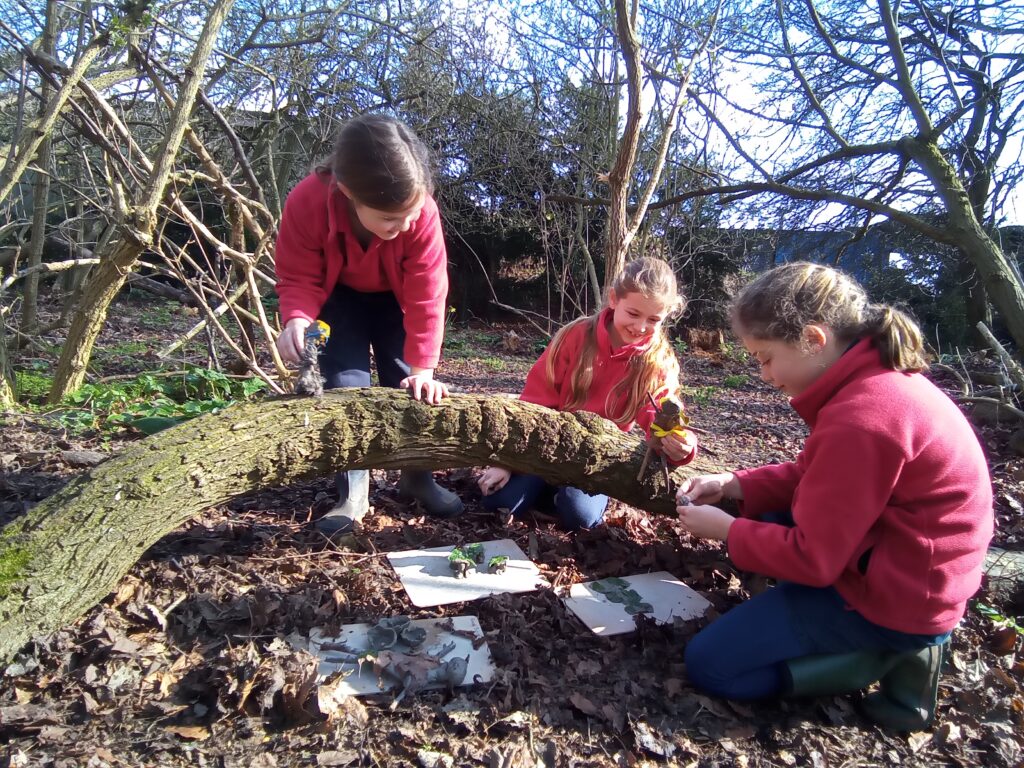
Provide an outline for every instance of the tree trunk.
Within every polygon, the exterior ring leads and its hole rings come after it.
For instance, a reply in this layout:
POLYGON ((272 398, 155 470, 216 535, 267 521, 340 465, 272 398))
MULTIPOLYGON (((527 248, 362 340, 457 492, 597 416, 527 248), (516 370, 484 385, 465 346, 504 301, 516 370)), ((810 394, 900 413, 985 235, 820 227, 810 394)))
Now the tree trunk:
POLYGON ((992 326, 991 310, 988 299, 973 262, 961 251, 959 255, 958 265, 959 281, 964 291, 966 323, 968 334, 967 341, 973 347, 980 347, 985 345, 985 339, 976 329, 978 324, 982 323, 987 326, 992 326))
MULTIPOLYGON (((40 142, 36 158, 37 168, 33 191, 33 206, 32 229, 29 246, 28 268, 35 267, 42 263, 49 204, 51 141, 49 133, 40 142)), ((35 273, 28 277, 23 287, 23 301, 21 331, 32 336, 36 330, 37 322, 39 274, 35 273)), ((41 51, 52 57, 57 23, 57 0, 47 0, 44 30, 41 40, 41 51)), ((45 119, 46 104, 51 94, 50 82, 43 78, 40 91, 39 120, 45 119)))
MULTIPOLYGON (((612 423, 588 413, 562 413, 510 398, 456 395, 433 407, 413 400, 404 392, 377 388, 333 391, 321 398, 285 397, 236 406, 186 423, 136 443, 118 457, 101 464, 0 531, 0 660, 9 658, 33 636, 73 622, 109 592, 154 542, 203 510, 247 492, 327 475, 341 468, 436 468, 497 464, 516 471, 539 474, 552 483, 572 485, 590 493, 604 493, 655 513, 674 514, 674 503, 659 469, 650 469, 639 484, 636 479, 644 452, 643 440, 620 432, 612 423)), ((702 456, 674 478, 721 470, 702 456)))
MULTIPOLYGON (((6 325, 2 311, 0 311, 0 410, 12 410, 16 403, 16 397, 15 380, 8 353, 6 337, 6 325)), ((0 566, 0 574, 4 573, 0 566)))
POLYGON ((156 213, 188 124, 207 62, 225 18, 234 0, 218 0, 207 19, 185 74, 170 121, 147 184, 134 208, 126 218, 126 225, 121 226, 111 254, 93 272, 86 287, 60 356, 48 400, 52 403, 58 403, 81 386, 95 341, 103 327, 110 304, 122 287, 143 249, 151 245, 156 222, 156 213))
POLYGON ((634 166, 639 147, 642 116, 641 94, 642 80, 640 69, 640 48, 635 32, 635 20, 625 0, 615 0, 616 34, 625 65, 627 89, 627 109, 625 125, 613 166, 608 176, 610 202, 608 212, 605 254, 604 293, 608 291, 624 265, 633 233, 628 225, 627 210, 634 166))
POLYGON ((955 169, 943 155, 940 149, 932 140, 906 139, 899 144, 918 164, 931 181, 944 204, 949 218, 948 230, 952 233, 954 242, 974 265, 990 300, 1002 316, 1018 349, 1024 349, 1024 287, 1000 248, 986 233, 975 215, 971 201, 955 169))

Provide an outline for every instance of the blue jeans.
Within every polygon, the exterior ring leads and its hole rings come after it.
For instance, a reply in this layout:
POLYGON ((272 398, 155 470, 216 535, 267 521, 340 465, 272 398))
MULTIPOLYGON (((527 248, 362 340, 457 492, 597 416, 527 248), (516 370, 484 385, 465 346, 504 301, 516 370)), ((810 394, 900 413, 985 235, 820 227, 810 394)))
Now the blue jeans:
POLYGON ((783 662, 805 656, 871 650, 911 651, 942 642, 950 635, 923 635, 903 633, 874 624, 849 607, 834 588, 815 588, 787 582, 782 582, 726 613, 695 636, 686 647, 685 658, 688 677, 695 686, 715 695, 738 700, 765 698, 785 693, 789 676, 783 662))
POLYGON ((513 474, 505 486, 498 491, 481 499, 484 508, 494 511, 500 508, 507 508, 516 518, 525 515, 532 509, 539 506, 543 512, 552 507, 561 528, 571 531, 592 528, 602 522, 609 498, 605 495, 589 495, 578 489, 570 486, 554 487, 538 476, 513 474))
POLYGON ((331 332, 327 345, 321 353, 319 361, 326 389, 371 386, 370 351, 372 347, 380 386, 395 387, 410 374, 409 366, 403 361, 405 336, 403 312, 393 292, 362 293, 339 283, 321 309, 318 317, 330 326, 331 332))

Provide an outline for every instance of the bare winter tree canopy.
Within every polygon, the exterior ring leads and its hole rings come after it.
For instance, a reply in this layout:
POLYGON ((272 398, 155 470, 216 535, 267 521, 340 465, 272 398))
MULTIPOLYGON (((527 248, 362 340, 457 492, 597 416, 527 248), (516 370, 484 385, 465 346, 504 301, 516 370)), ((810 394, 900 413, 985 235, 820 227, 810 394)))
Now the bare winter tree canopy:
POLYGON ((460 9, 438 2, 356 2, 312 8, 300 3, 136 3, 129 6, 0 0, 0 129, 7 146, 0 175, 0 263, 24 294, 21 321, 7 324, 15 333, 37 332, 34 286, 46 261, 65 263, 63 326, 75 320, 50 396, 55 403, 80 386, 108 303, 123 283, 178 296, 201 311, 194 330, 223 340, 243 369, 280 391, 285 369, 272 350, 276 329, 272 295, 274 231, 287 191, 329 152, 339 121, 366 112, 389 112, 408 122, 433 148, 440 203, 454 271, 452 302, 463 312, 514 311, 546 331, 597 306, 622 261, 640 254, 668 257, 686 284, 692 322, 721 322, 725 278, 748 265, 747 231, 809 227, 842 231, 851 243, 883 224, 902 238, 907 275, 884 278, 927 310, 940 293, 968 317, 955 332, 965 335, 994 308, 1010 338, 1024 342, 1024 293, 1005 225, 1018 181, 1024 80, 1024 20, 1018 3, 751 0, 743 2, 531 2, 460 9), (538 295, 516 307, 498 292, 508 272, 539 278, 538 295), (189 128, 176 140, 175 120, 189 128), (181 287, 157 287, 153 276, 181 287))
POLYGON ((768 1, 730 4, 731 17, 723 21, 719 65, 690 90, 704 120, 686 123, 700 139, 711 138, 723 160, 718 177, 722 204, 743 203, 744 215, 763 220, 766 213, 780 221, 810 220, 862 229, 884 218, 958 250, 965 265, 973 269, 1019 345, 1024 341, 1024 294, 1019 273, 1004 255, 994 231, 1005 215, 1004 203, 1020 181, 1021 112, 1024 107, 1024 11, 1018 2, 971 3, 801 2, 768 1))

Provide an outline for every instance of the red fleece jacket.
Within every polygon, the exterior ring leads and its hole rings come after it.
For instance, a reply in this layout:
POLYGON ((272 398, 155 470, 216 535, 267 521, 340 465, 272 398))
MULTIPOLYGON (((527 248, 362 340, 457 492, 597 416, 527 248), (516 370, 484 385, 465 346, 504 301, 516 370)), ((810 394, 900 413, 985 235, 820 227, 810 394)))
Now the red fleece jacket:
POLYGON ((974 432, 955 404, 922 375, 901 373, 884 367, 872 340, 861 340, 791 403, 812 431, 795 462, 736 472, 744 497, 742 517, 734 522, 728 536, 728 550, 737 567, 810 586, 834 586, 849 606, 874 623, 906 633, 939 634, 952 630, 964 613, 967 601, 980 586, 984 556, 993 532, 992 488, 986 461, 974 432), (796 527, 790 528, 751 519, 791 508, 796 527))
MULTIPOLYGON (((406 336, 403 358, 407 364, 423 368, 436 368, 439 359, 444 330, 445 302, 448 291, 447 258, 437 205, 431 197, 427 197, 420 216, 407 231, 388 242, 374 237, 365 251, 353 232, 348 213, 348 200, 335 184, 331 175, 313 173, 292 189, 287 199, 275 248, 275 266, 282 323, 298 317, 313 321, 336 285, 340 283, 362 292, 393 291, 403 311, 406 336)), ((331 329, 340 334, 344 329, 331 329)))
MULTIPOLYGON (((581 323, 570 330, 560 349, 554 364, 554 383, 549 383, 546 370, 550 347, 544 351, 529 372, 520 399, 558 410, 564 410, 572 398, 571 373, 582 352, 586 336, 587 324, 581 323)), ((613 311, 607 307, 599 316, 596 328, 597 350, 594 359, 594 373, 585 403, 578 410, 591 412, 608 420, 609 412, 608 396, 617 384, 628 375, 630 360, 646 351, 647 343, 629 344, 613 350, 608 331, 613 311)), ((638 412, 635 420, 618 426, 624 431, 629 432, 634 424, 639 425, 648 436, 655 413, 653 405, 646 401, 638 412)), ((678 382, 666 382, 664 371, 657 391, 652 393, 656 401, 678 387, 678 382)), ((696 455, 695 450, 682 464, 690 463, 696 455)))

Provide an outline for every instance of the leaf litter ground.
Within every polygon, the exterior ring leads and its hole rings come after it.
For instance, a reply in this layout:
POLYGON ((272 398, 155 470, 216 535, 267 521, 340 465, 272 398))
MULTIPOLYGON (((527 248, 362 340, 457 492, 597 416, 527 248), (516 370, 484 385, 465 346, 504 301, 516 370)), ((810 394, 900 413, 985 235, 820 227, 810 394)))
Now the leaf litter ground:
MULTIPOLYGON (((732 567, 721 546, 679 537, 672 524, 612 501, 607 526, 570 536, 541 520, 505 521, 482 510, 470 470, 438 473, 467 503, 467 515, 453 521, 434 521, 396 497, 394 472, 374 471, 373 513, 357 536, 330 543, 309 524, 334 503, 329 481, 272 489, 211 510, 156 544, 105 601, 75 625, 34 641, 5 671, 0 682, 0 740, 11 766, 324 766, 389 765, 584 766, 668 764, 689 766, 1020 765, 1024 755, 1024 655, 1019 634, 972 610, 955 638, 941 684, 938 725, 930 731, 906 735, 884 733, 859 716, 855 696, 741 705, 706 697, 689 686, 681 656, 685 642, 706 622, 765 585, 732 567), (293 651, 288 638, 399 614, 422 618, 477 615, 498 668, 494 681, 468 688, 418 693, 391 711, 391 695, 347 699, 315 679, 315 660, 293 651), (552 589, 421 610, 412 608, 385 557, 390 551, 510 537, 537 563, 552 589), (599 639, 567 611, 554 591, 580 581, 659 570, 670 571, 710 598, 714 609, 701 621, 659 627, 640 617, 635 634, 599 639)), ((696 425, 710 431, 702 445, 725 467, 792 459, 807 432, 779 395, 757 382, 757 372, 740 354, 683 354, 688 409, 696 425)), ((0 522, 5 522, 53 492, 95 458, 88 450, 116 453, 120 444, 68 437, 42 418, 19 416, 5 420, 0 461, 0 522)), ((535 352, 520 345, 499 350, 509 328, 458 333, 440 374, 462 392, 518 392, 535 352)), ((1024 539, 1024 461, 1008 448, 1008 426, 980 427, 996 481, 999 545, 1019 551, 1024 539)), ((1005 616, 1020 606, 999 606, 1005 616)))

